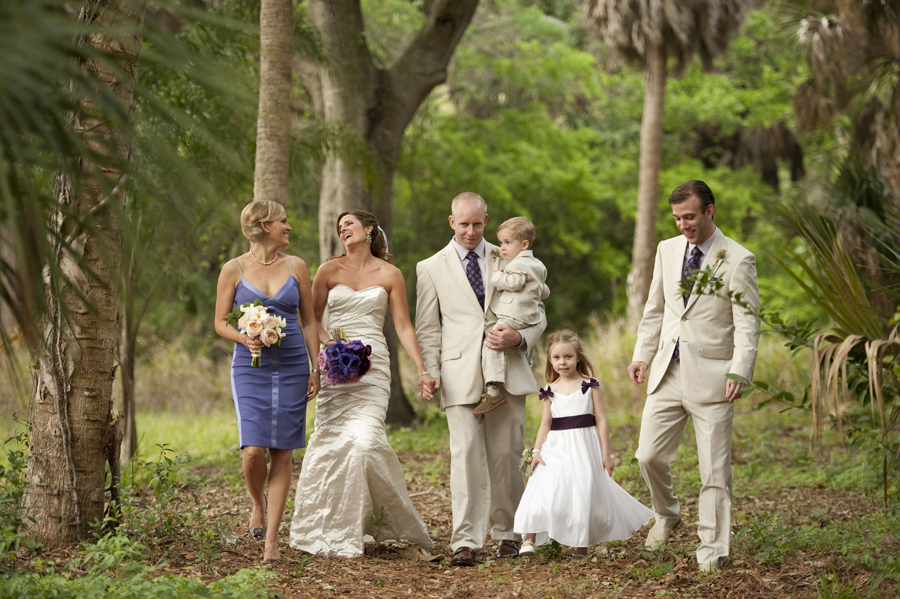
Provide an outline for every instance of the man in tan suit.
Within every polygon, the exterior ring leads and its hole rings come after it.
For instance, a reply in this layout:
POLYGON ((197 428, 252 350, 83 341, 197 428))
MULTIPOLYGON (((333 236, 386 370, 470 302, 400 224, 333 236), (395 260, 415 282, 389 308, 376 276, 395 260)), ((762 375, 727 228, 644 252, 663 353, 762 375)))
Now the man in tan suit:
POLYGON ((713 193, 703 181, 689 181, 674 189, 669 199, 675 221, 683 235, 663 241, 658 246, 650 290, 628 374, 635 385, 643 383, 649 362, 648 396, 643 413, 637 456, 657 519, 646 540, 648 547, 667 543, 672 530, 681 522, 680 503, 673 493, 670 469, 688 416, 694 421, 702 486, 700 492, 697 560, 701 571, 719 570, 721 559, 729 555, 731 510, 731 443, 734 400, 741 398, 744 386, 751 380, 757 354, 759 318, 723 295, 738 292, 751 309, 760 305, 754 255, 720 232, 713 222, 715 209, 713 193), (709 268, 722 289, 716 294, 691 293, 683 295, 678 284, 692 271, 709 268))
POLYGON ((453 199, 449 221, 455 236, 444 249, 417 265, 416 333, 427 370, 437 380, 436 387, 441 387, 441 406, 446 412, 450 434, 453 531, 450 544, 455 553, 450 565, 473 567, 477 551, 483 547, 488 529, 499 544, 496 557, 510 557, 518 554, 518 536, 513 532, 514 515, 524 489, 524 479, 519 464, 523 443, 526 394, 538 391, 522 381, 535 380, 514 368, 528 368, 527 361, 512 360, 507 377, 506 404, 482 416, 475 416, 472 411, 484 392, 482 369, 482 346, 498 351, 513 347, 528 356, 546 327, 546 318, 542 311, 539 324, 518 331, 501 322, 485 336, 484 306, 490 304, 493 290, 489 282, 495 270, 504 266, 505 262, 491 259, 495 246, 486 242, 483 237, 488 218, 486 202, 478 195, 467 191, 453 199))

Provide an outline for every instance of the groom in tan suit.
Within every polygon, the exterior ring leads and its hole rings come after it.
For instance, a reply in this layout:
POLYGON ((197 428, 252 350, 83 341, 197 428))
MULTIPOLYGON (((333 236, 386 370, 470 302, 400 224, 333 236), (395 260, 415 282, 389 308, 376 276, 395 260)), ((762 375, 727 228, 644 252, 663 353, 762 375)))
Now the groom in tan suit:
POLYGON ((488 529, 498 543, 497 558, 512 557, 518 555, 518 536, 513 532, 514 515, 524 489, 524 477, 519 465, 523 444, 526 395, 537 391, 533 376, 527 371, 530 360, 510 360, 507 373, 506 404, 482 416, 472 414, 484 391, 482 368, 482 346, 498 351, 512 347, 528 357, 546 327, 546 319, 541 305, 540 323, 517 331, 502 322, 485 336, 485 306, 489 305, 493 294, 489 278, 506 263, 493 257, 497 246, 486 242, 483 237, 488 218, 486 203, 478 194, 467 192, 453 198, 449 220, 455 236, 444 249, 417 265, 416 333, 426 367, 441 389, 441 406, 446 412, 450 436, 453 527, 450 546, 454 551, 451 566, 475 566, 477 551, 483 547, 488 529))
POLYGON ((734 400, 741 398, 744 386, 751 380, 756 359, 759 328, 759 318, 721 295, 727 292, 739 293, 752 309, 760 305, 754 255, 719 231, 713 221, 715 209, 713 193, 703 181, 689 181, 674 189, 669 199, 675 221, 683 235, 666 240, 658 245, 649 295, 639 329, 629 375, 635 386, 642 383, 651 360, 647 399, 643 413, 637 457, 645 481, 650 490, 656 521, 647 538, 647 546, 666 544, 673 529, 681 522, 680 503, 673 493, 670 469, 688 416, 693 420, 701 475, 697 560, 701 571, 720 570, 720 560, 729 554, 731 526, 731 446, 734 400), (713 278, 722 284, 718 295, 694 293, 682 294, 679 285, 693 270, 711 268, 713 278))

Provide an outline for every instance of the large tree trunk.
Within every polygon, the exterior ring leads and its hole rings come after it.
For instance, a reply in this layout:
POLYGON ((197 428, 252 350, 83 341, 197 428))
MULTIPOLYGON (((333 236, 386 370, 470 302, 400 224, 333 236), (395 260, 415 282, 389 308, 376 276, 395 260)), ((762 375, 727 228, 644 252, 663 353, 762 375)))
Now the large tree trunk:
MULTIPOLYGON (((106 463, 116 436, 111 414, 118 326, 117 321, 122 232, 118 218, 123 206, 123 194, 118 185, 112 190, 100 184, 97 177, 104 176, 107 184, 117 184, 123 174, 107 167, 101 175, 93 171, 96 165, 80 164, 80 185, 76 188, 64 174, 58 174, 55 187, 60 206, 49 215, 51 230, 80 250, 85 269, 56 241, 56 259, 68 280, 55 290, 49 284, 46 289, 48 311, 42 326, 43 345, 35 360, 32 417, 31 460, 26 477, 29 483, 25 504, 35 522, 31 531, 49 546, 75 542, 89 533, 89 525, 103 517, 106 485, 106 463), (92 215, 93 227, 89 230, 69 222, 66 214, 92 215)), ((119 53, 119 72, 99 60, 83 65, 95 81, 104 82, 131 112, 141 37, 133 31, 115 39, 97 34, 85 41, 104 53, 119 53)), ((94 119, 92 107, 86 104, 84 112, 71 115, 72 128, 96 152, 127 161, 130 155, 129 143, 113 121, 94 119)), ((144 4, 121 1, 98 0, 84 4, 79 17, 109 27, 122 17, 142 21, 144 4)))
POLYGON ((287 206, 288 192, 292 77, 291 65, 293 50, 293 11, 292 0, 262 0, 260 16, 260 78, 256 154, 253 199, 258 200, 271 200, 287 206))
POLYGON ((645 97, 640 140, 640 160, 636 220, 633 247, 632 267, 628 277, 628 299, 627 316, 631 322, 636 323, 640 320, 647 299, 652 278, 656 243, 656 225, 658 206, 659 182, 664 122, 664 104, 667 73, 666 64, 666 52, 664 46, 657 46, 648 51, 645 78, 645 97))
MULTIPOLYGON (((390 241, 392 232, 392 182, 404 132, 419 106, 435 86, 445 81, 450 58, 476 10, 478 0, 444 0, 433 7, 422 28, 394 64, 387 69, 376 68, 366 44, 366 34, 359 0, 309 0, 310 15, 333 59, 333 65, 319 70, 318 77, 307 88, 321 87, 323 116, 351 127, 373 148, 379 161, 381 182, 374 190, 366 189, 358 172, 337 156, 329 156, 323 169, 319 213, 320 252, 322 261, 343 251, 335 229, 336 218, 343 211, 358 209, 372 210, 390 241)), ((402 389, 397 362, 397 340, 389 319, 385 337, 392 356, 392 390, 387 422, 393 425, 409 426, 415 414, 402 389)))

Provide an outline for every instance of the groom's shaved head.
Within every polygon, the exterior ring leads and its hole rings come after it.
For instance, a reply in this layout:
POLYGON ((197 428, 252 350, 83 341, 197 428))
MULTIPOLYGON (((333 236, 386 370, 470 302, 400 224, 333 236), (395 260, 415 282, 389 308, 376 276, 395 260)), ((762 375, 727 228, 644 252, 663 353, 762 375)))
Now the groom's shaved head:
POLYGON ((473 192, 463 192, 454 198, 451 203, 451 214, 457 215, 462 205, 474 204, 483 210, 484 214, 487 214, 487 205, 485 200, 479 195, 473 192))

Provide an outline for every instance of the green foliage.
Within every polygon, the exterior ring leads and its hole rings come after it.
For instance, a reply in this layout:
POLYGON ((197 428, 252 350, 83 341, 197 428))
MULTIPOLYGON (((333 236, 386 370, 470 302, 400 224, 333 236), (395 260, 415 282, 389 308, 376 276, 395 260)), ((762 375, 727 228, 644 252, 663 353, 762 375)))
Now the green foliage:
MULTIPOLYGON (((5 570, 9 561, 15 560, 18 552, 23 549, 34 551, 37 546, 36 541, 25 536, 25 527, 35 520, 26 514, 23 500, 27 484, 25 476, 29 459, 26 450, 28 434, 23 431, 17 431, 15 435, 6 441, 6 464, 0 463, 0 571, 5 570)), ((14 421, 19 421, 14 414, 14 421)))
POLYGON ((535 550, 537 555, 546 561, 554 561, 559 559, 562 554, 562 547, 559 542, 551 538, 548 543, 538 547, 535 550))
POLYGON ((0 577, 0 598, 79 599, 86 597, 105 597, 111 599, 166 599, 175 598, 262 599, 280 596, 270 587, 272 574, 262 567, 241 570, 232 575, 207 584, 202 579, 160 573, 165 564, 149 566, 142 562, 147 556, 146 548, 139 543, 120 536, 103 537, 96 543, 85 546, 79 557, 71 562, 63 573, 57 572, 55 563, 36 560, 31 564, 35 571, 20 571, 0 577))
POLYGON ((810 553, 838 551, 846 563, 863 568, 873 573, 868 582, 874 590, 885 579, 900 584, 900 560, 897 555, 900 526, 900 506, 896 505, 891 509, 863 517, 833 519, 827 510, 814 510, 811 514, 801 515, 787 513, 769 514, 749 518, 735 534, 733 544, 735 557, 745 556, 761 564, 781 564, 795 557, 802 552, 810 553))
POLYGON ((390 427, 387 432, 389 442, 397 453, 412 451, 427 452, 436 452, 444 449, 447 445, 446 437, 448 428, 445 413, 435 409, 421 414, 422 420, 413 427, 390 427))
MULTIPOLYGON (((205 519, 205 508, 194 489, 205 483, 205 475, 196 480, 184 481, 184 471, 191 458, 186 454, 174 455, 174 451, 163 443, 159 448, 158 462, 146 462, 144 468, 130 473, 130 482, 120 483, 120 499, 118 505, 112 502, 103 530, 118 529, 119 533, 137 543, 157 546, 169 539, 183 537, 198 542, 197 561, 208 571, 213 570, 213 562, 221 556, 218 546, 227 534, 222 522, 205 519), (144 484, 152 494, 152 498, 142 490, 144 484)), ((101 534, 97 543, 103 543, 106 535, 101 534)))
POLYGON ((750 556, 757 562, 761 564, 780 564, 796 555, 798 551, 804 548, 810 540, 803 535, 810 530, 799 527, 789 514, 770 514, 752 519, 735 534, 734 542, 736 555, 739 547, 740 552, 750 556))
POLYGON ((385 506, 380 506, 380 514, 377 519, 374 514, 370 515, 369 520, 369 530, 377 544, 383 533, 389 530, 389 526, 385 522, 385 506))

